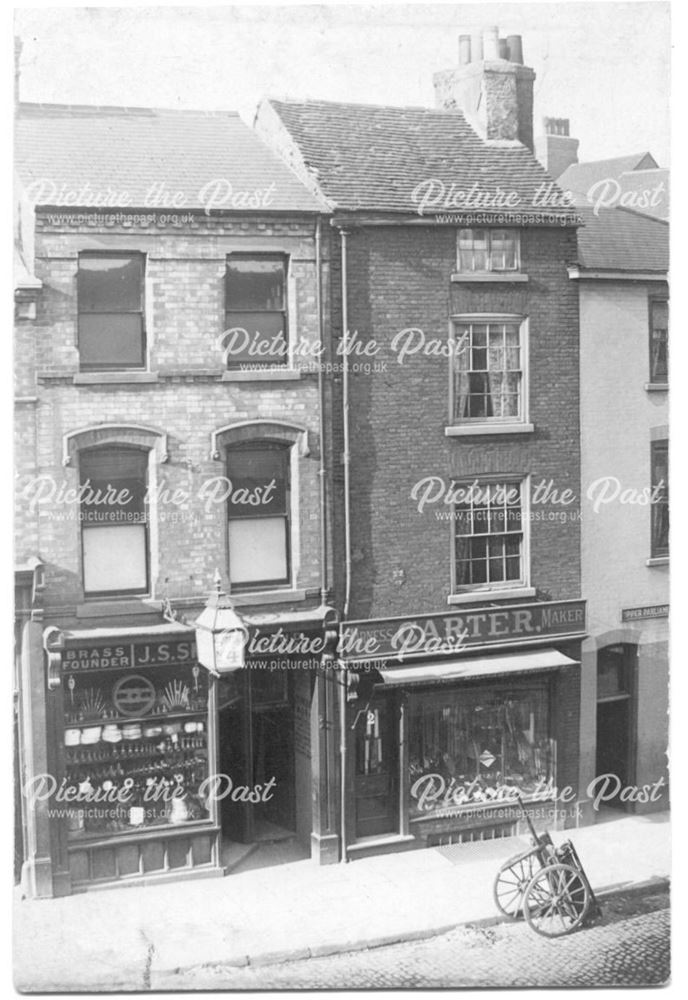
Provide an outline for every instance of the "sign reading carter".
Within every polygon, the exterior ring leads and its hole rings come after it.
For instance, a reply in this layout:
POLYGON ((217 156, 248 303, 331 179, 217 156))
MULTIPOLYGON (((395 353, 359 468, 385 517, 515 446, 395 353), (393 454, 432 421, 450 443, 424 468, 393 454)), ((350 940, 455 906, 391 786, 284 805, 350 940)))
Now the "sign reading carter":
POLYGON ((532 642, 544 638, 570 638, 584 634, 586 625, 586 603, 582 600, 556 602, 544 602, 502 607, 481 607, 444 614, 424 615, 414 617, 348 622, 340 626, 339 655, 345 659, 397 658, 461 652, 468 648, 532 642))

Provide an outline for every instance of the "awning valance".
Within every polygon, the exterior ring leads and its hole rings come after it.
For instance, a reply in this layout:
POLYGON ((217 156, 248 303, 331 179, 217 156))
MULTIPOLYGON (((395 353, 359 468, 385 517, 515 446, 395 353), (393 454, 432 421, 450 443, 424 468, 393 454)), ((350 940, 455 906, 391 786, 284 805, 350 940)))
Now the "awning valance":
POLYGON ((509 674, 549 670, 574 665, 579 662, 554 649, 542 649, 537 651, 518 653, 512 653, 494 656, 473 657, 449 661, 440 661, 407 667, 392 667, 380 669, 379 673, 385 686, 404 686, 412 684, 434 683, 452 680, 467 679, 509 674))

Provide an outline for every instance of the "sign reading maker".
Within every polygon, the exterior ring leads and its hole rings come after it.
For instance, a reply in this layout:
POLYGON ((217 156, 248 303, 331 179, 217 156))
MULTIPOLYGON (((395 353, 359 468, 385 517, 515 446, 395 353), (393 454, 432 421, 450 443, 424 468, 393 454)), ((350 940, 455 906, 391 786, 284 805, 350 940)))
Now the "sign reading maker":
POLYGON ((348 622, 341 626, 339 653, 345 659, 400 658, 410 655, 428 655, 440 653, 456 653, 471 647, 535 642, 544 639, 581 637, 586 633, 586 603, 582 600, 557 602, 546 602, 500 607, 481 607, 454 613, 417 616, 410 618, 398 618, 348 622))

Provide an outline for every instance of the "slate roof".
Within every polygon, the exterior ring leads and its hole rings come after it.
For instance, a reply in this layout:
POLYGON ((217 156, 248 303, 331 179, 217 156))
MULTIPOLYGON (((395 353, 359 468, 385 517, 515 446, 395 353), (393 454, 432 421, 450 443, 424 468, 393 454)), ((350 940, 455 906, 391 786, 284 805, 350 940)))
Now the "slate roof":
POLYGON ((659 166, 649 152, 635 154, 620 157, 574 164, 570 165, 558 179, 558 184, 562 189, 583 194, 586 194, 590 187, 598 181, 608 178, 618 178, 621 174, 642 169, 653 169, 659 166))
MULTIPOLYGON (((298 147, 307 167, 334 209, 417 213, 412 193, 418 184, 432 178, 442 181, 447 191, 453 183, 455 190, 467 191, 476 183, 480 192, 515 191, 520 200, 515 211, 533 212, 532 198, 540 184, 554 183, 529 149, 517 142, 488 142, 480 138, 460 112, 410 107, 393 107, 310 100, 302 102, 268 99, 267 103, 272 107, 298 147)), ((431 213, 461 210, 461 205, 438 205, 431 213)), ((556 214, 568 214, 565 209, 556 209, 556 214)))
POLYGON ((578 213, 583 219, 584 225, 578 229, 578 263, 583 269, 599 271, 654 272, 667 273, 669 265, 669 227, 666 222, 623 208, 601 209, 596 216, 592 208, 578 208, 578 213))
MULTIPOLYGON (((214 112, 66 105, 22 104, 16 119, 15 157, 19 175, 26 188, 34 182, 47 181, 39 203, 65 206, 65 192, 80 192, 81 201, 69 201, 70 207, 94 207, 87 190, 109 200, 105 207, 152 207, 149 193, 153 185, 162 185, 168 193, 183 192, 183 202, 173 207, 159 203, 157 207, 171 211, 205 208, 208 202, 200 193, 206 184, 219 180, 230 182, 233 192, 258 192, 261 196, 274 184, 273 196, 265 198, 264 212, 318 212, 324 208, 296 176, 233 111, 214 112)), ((242 210, 256 211, 252 205, 242 210)))

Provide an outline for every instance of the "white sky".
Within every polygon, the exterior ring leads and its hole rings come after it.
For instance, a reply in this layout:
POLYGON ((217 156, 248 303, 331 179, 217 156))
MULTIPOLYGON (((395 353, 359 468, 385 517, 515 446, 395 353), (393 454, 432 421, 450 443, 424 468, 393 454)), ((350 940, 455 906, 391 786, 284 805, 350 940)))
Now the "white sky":
POLYGON ((580 139, 580 160, 651 150, 662 166, 669 163, 669 4, 664 2, 484 3, 460 4, 142 7, 48 7, 19 9, 15 27, 24 44, 21 65, 21 99, 28 101, 238 110, 249 123, 262 95, 433 106, 432 72, 456 65, 460 31, 498 24, 501 35, 522 34, 526 64, 536 69, 535 106, 536 134, 541 116, 570 117, 572 134, 580 139))

